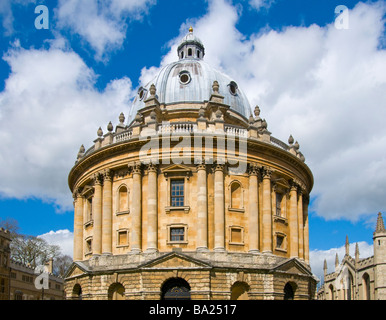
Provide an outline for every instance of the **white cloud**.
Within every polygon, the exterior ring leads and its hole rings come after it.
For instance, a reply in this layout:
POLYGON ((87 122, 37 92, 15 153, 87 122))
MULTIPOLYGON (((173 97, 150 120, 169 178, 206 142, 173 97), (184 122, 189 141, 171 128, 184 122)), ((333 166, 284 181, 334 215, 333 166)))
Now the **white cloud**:
POLYGON ((2 25, 4 29, 4 33, 6 36, 10 36, 14 31, 14 26, 13 28, 14 21, 14 17, 12 7, 14 5, 27 5, 31 3, 36 3, 36 0, 2 0, 0 3, 0 16, 2 21, 2 25))
POLYGON ((126 32, 128 25, 128 20, 140 20, 148 11, 151 6, 155 4, 156 0, 114 0, 108 1, 86 0, 59 0, 58 8, 56 10, 57 26, 61 29, 67 29, 78 35, 90 45, 96 52, 95 58, 98 60, 105 60, 107 54, 121 47, 126 37, 126 32))
POLYGON ((51 231, 45 234, 39 235, 38 238, 41 238, 45 240, 51 245, 56 245, 60 247, 61 248, 61 252, 63 255, 67 255, 71 257, 73 256, 73 233, 66 229, 66 230, 51 231))
MULTIPOLYGON (((310 251, 310 263, 312 272, 322 281, 324 273, 324 259, 327 263, 327 273, 331 273, 335 271, 335 264, 336 254, 338 254, 339 262, 341 262, 345 254, 345 247, 344 245, 338 248, 333 248, 326 250, 314 250, 310 251)), ((369 258, 367 257, 373 256, 373 246, 363 241, 358 243, 359 251, 360 255, 360 259, 369 258)), ((356 243, 352 243, 349 247, 349 252, 351 257, 355 258, 355 251, 356 243)))
POLYGON ((276 0, 249 0, 249 5, 253 8, 257 10, 261 10, 263 8, 267 9, 270 8, 275 1, 276 0))
MULTIPOLYGON (((386 116, 386 74, 383 69, 386 64, 386 50, 380 46, 385 38, 384 32, 386 5, 381 1, 369 4, 359 3, 350 12, 349 30, 337 30, 333 21, 325 26, 312 25, 307 27, 287 27, 280 30, 262 29, 259 33, 245 36, 235 28, 242 12, 225 0, 210 0, 207 14, 199 19, 186 21, 181 27, 180 36, 170 41, 171 50, 161 62, 161 67, 176 59, 176 45, 187 31, 190 24, 194 25, 194 32, 203 42, 206 48, 205 60, 233 77, 247 95, 253 107, 258 104, 262 111, 261 116, 267 119, 270 131, 277 137, 286 142, 291 133, 298 140, 306 160, 314 174, 315 184, 311 196, 317 197, 312 209, 327 219, 343 218, 355 221, 366 215, 376 213, 386 207, 386 129, 383 123, 386 116)), ((141 80, 145 83, 158 71, 157 66, 142 70, 141 80)))
POLYGON ((2 151, 0 155, 0 194, 4 197, 19 198, 39 198, 56 204, 60 210, 72 209, 72 198, 67 185, 68 174, 74 163, 79 147, 83 144, 88 148, 97 135, 97 129, 101 125, 105 132, 109 120, 117 125, 119 113, 127 111, 128 100, 133 95, 131 80, 126 78, 111 81, 102 92, 95 89, 96 76, 77 54, 72 51, 61 49, 54 44, 48 50, 24 49, 19 47, 11 49, 4 58, 11 66, 11 73, 5 84, 5 89, 0 94, 0 139, 2 143, 2 151))

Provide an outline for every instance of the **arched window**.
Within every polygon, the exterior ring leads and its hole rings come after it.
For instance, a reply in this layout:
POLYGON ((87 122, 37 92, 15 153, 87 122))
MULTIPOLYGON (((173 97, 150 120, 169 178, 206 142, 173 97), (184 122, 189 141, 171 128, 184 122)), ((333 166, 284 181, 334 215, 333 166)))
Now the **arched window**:
POLYGON ((248 300, 248 292, 250 288, 249 287, 247 283, 243 282, 235 282, 232 287, 231 290, 231 300, 248 300))
POLYGON ((368 274, 366 273, 365 273, 362 278, 363 295, 363 299, 366 300, 370 300, 370 278, 368 274))
POLYGON ((190 47, 188 50, 188 56, 192 56, 192 50, 190 47))
POLYGON ((118 283, 114 283, 109 287, 108 294, 108 300, 125 300, 125 289, 122 284, 118 283))
POLYGON ((241 183, 238 181, 234 181, 230 184, 229 188, 230 192, 230 202, 229 209, 233 209, 243 211, 244 207, 243 190, 241 183))
POLYGON ((119 188, 118 192, 117 207, 117 212, 120 213, 124 213, 129 211, 129 195, 127 187, 124 185, 123 185, 119 188))
POLYGON ((170 278, 162 285, 161 292, 161 300, 190 300, 191 298, 190 291, 191 289, 189 283, 185 280, 181 278, 170 278))
POLYGON ((197 58, 200 58, 200 50, 197 50, 197 58))
POLYGON ((329 286, 329 288, 330 300, 334 300, 334 288, 332 284, 329 286))

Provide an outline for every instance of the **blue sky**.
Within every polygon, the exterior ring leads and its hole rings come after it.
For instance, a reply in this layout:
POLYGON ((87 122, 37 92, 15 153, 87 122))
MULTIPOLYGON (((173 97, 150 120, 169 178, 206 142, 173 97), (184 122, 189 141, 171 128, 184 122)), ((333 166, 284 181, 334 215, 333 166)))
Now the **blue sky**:
POLYGON ((72 196, 67 186, 67 176, 81 144, 90 147, 99 126, 105 127, 109 121, 117 123, 120 112, 128 113, 137 88, 151 79, 162 66, 176 59, 176 45, 191 25, 206 47, 206 60, 217 68, 234 77, 244 90, 252 105, 259 105, 273 135, 286 142, 291 133, 298 141, 315 178, 310 207, 310 246, 317 264, 323 255, 334 258, 336 250, 341 250, 347 233, 351 243, 360 242, 363 246, 362 255, 371 254, 372 235, 377 214, 386 207, 386 130, 384 125, 386 96, 385 1, 249 0, 230 1, 226 0, 116 0, 100 2, 95 0, 46 1, 28 0, 4 0, 0 6, 0 139, 2 146, 0 157, 0 218, 12 217, 19 222, 21 232, 34 235, 51 235, 46 238, 63 244, 61 236, 66 231, 66 252, 70 251, 69 236, 73 230, 72 196), (35 7, 44 4, 49 11, 49 30, 35 29, 35 7), (345 5, 349 10, 348 30, 335 28, 335 7, 345 5))

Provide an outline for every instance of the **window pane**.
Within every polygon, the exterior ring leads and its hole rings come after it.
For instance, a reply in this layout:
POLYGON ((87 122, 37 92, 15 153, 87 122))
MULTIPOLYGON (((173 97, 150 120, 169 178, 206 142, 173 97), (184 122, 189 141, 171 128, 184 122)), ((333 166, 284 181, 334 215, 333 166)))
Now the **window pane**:
POLYGON ((184 206, 184 180, 172 180, 171 183, 171 206, 176 207, 180 206, 184 206))
POLYGON ((184 233, 185 231, 183 227, 179 227, 181 228, 171 228, 170 231, 170 241, 184 241, 184 233))

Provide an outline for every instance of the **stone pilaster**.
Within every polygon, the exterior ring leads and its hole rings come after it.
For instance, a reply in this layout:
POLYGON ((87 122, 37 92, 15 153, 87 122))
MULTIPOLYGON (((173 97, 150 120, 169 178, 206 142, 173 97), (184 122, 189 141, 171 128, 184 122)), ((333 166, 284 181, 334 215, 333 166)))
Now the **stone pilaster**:
POLYGON ((298 187, 296 183, 292 183, 290 190, 290 199, 289 218, 288 218, 290 233, 289 246, 290 252, 290 256, 291 258, 296 257, 298 257, 299 252, 298 237, 298 225, 297 210, 298 212, 297 203, 297 191, 298 187))
POLYGON ((106 170, 104 173, 103 197, 102 228, 102 254, 112 254, 112 173, 110 170, 106 170))
POLYGON ((214 222, 215 220, 214 228, 214 251, 225 251, 225 210, 224 187, 224 170, 225 166, 221 164, 217 164, 214 168, 214 222))
POLYGON ((157 238, 158 230, 158 208, 157 204, 158 200, 157 193, 157 184, 158 166, 153 164, 149 164, 147 170, 148 168, 148 180, 147 213, 147 252, 158 252, 158 236, 157 238))
POLYGON ((259 170, 256 165, 250 165, 249 168, 249 228, 249 252, 254 253, 259 253, 259 223, 258 200, 258 178, 259 170))
POLYGON ((197 251, 204 250, 204 251, 208 250, 208 219, 207 196, 207 173, 206 166, 203 162, 197 165, 197 236, 196 243, 197 251))
POLYGON ((130 232, 131 236, 131 242, 130 244, 132 253, 140 253, 142 248, 141 249, 142 243, 141 244, 142 232, 142 169, 140 164, 134 164, 132 167, 133 187, 132 196, 132 223, 130 232))
POLYGON ((74 193, 74 243, 73 260, 75 261, 79 261, 83 260, 83 223, 84 225, 83 218, 83 198, 81 195, 80 190, 76 190, 74 193))
POLYGON ((301 188, 298 188, 298 207, 297 211, 298 219, 298 226, 299 230, 298 233, 299 241, 298 246, 299 244, 299 251, 298 249, 300 259, 304 259, 304 234, 303 215, 303 192, 301 188))
POLYGON ((272 210, 271 187, 271 179, 272 171, 268 168, 263 168, 263 179, 262 186, 263 190, 262 205, 262 220, 263 232, 262 253, 272 253, 272 210))
POLYGON ((304 235, 304 259, 307 264, 309 264, 309 231, 308 212, 308 204, 309 200, 308 197, 304 196, 303 197, 303 211, 304 235))
POLYGON ((102 253, 102 205, 103 179, 102 175, 98 173, 94 177, 94 187, 93 210, 93 216, 94 224, 93 229, 94 227, 92 250, 93 254, 98 255, 102 253))

